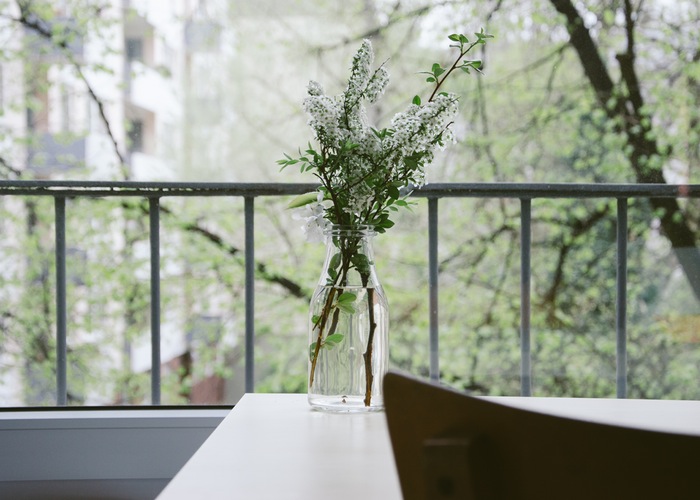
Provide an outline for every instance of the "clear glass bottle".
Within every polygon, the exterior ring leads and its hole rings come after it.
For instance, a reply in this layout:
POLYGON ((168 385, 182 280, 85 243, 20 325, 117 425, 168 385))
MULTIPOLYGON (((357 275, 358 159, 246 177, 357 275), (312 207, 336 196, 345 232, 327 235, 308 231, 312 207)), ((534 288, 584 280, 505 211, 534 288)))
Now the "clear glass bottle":
POLYGON ((308 402, 315 409, 339 412, 356 412, 377 411, 383 409, 382 380, 388 369, 388 338, 389 318, 388 305, 385 294, 377 278, 372 247, 372 240, 376 233, 371 226, 332 226, 327 232, 327 250, 324 266, 318 285, 310 303, 309 326, 309 381, 308 402))

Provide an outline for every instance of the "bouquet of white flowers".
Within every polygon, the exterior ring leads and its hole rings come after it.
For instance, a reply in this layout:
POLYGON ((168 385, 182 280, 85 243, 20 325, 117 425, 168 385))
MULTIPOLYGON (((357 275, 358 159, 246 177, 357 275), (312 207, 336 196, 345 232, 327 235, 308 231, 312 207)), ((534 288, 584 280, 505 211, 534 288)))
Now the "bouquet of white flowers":
POLYGON ((458 53, 452 65, 446 68, 436 62, 427 73, 427 81, 433 84, 432 94, 424 103, 417 95, 406 110, 395 115, 389 127, 378 129, 368 124, 365 103, 372 104, 382 95, 389 81, 389 74, 383 64, 372 72, 373 52, 370 40, 364 40, 353 59, 350 77, 345 92, 336 96, 326 96, 319 82, 311 81, 308 86, 308 95, 302 104, 310 117, 309 124, 313 130, 318 147, 310 146, 296 158, 285 154, 285 158, 278 161, 282 168, 298 164, 303 172, 311 172, 321 182, 318 192, 297 197, 289 206, 294 208, 312 204, 309 213, 310 223, 306 229, 313 235, 317 235, 330 224, 346 226, 371 225, 378 232, 383 232, 394 224, 390 219, 391 207, 407 205, 402 198, 401 188, 422 186, 425 179, 425 168, 433 159, 435 150, 454 140, 450 127, 458 109, 458 96, 441 90, 447 78, 457 69, 468 73, 472 70, 480 71, 481 60, 465 60, 465 56, 475 47, 491 37, 482 30, 471 43, 465 35, 455 34, 448 36, 458 53))
MULTIPOLYGON (((374 275, 374 268, 366 241, 367 234, 382 233, 394 225, 390 213, 408 205, 405 198, 413 188, 425 183, 425 168, 433 160, 435 150, 454 140, 450 127, 458 111, 458 96, 441 90, 447 78, 457 70, 468 72, 481 70, 481 61, 464 59, 470 51, 490 37, 481 30, 471 42, 462 34, 449 35, 451 46, 459 53, 452 64, 445 68, 437 62, 425 73, 433 91, 424 103, 417 94, 406 110, 395 115, 388 128, 374 128, 368 123, 365 103, 372 104, 383 94, 390 78, 384 64, 372 71, 373 53, 370 41, 364 40, 353 59, 350 76, 345 91, 338 96, 327 96, 319 83, 311 81, 303 104, 318 146, 311 145, 296 158, 287 155, 278 162, 283 168, 297 164, 303 172, 311 172, 320 182, 319 190, 298 197, 290 203, 290 208, 300 208, 308 240, 321 240, 325 237, 330 241, 325 270, 313 299, 310 317, 309 376, 309 392, 320 395, 335 393, 345 404, 355 392, 337 382, 335 388, 313 386, 319 358, 326 364, 332 363, 323 353, 334 349, 338 352, 355 337, 363 344, 362 366, 350 368, 365 374, 363 405, 370 408, 376 372, 386 370, 386 363, 373 360, 373 353, 380 352, 386 357, 386 350, 374 345, 376 335, 386 337, 388 322, 385 299, 374 275)), ((338 360, 338 364, 347 364, 347 360, 338 360)), ((345 380, 334 375, 333 380, 345 380)), ((361 358, 350 353, 355 360, 361 358)))

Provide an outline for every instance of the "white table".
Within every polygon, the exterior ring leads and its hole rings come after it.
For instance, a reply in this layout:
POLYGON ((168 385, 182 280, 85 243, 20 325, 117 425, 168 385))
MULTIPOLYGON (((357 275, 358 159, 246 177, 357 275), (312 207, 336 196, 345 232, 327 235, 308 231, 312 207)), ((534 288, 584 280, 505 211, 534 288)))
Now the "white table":
MULTIPOLYGON (((402 498, 384 414, 329 414, 312 411, 306 401, 306 395, 247 394, 242 399, 159 496, 158 500, 191 499, 278 499, 389 500, 402 498)), ((700 401, 669 401, 561 398, 514 398, 488 398, 506 404, 547 413, 634 427, 700 435, 700 401)))
POLYGON ((648 430, 686 434, 700 435, 700 401, 617 399, 595 398, 553 398, 531 397, 489 397, 485 399, 528 410, 576 419, 648 430))
POLYGON ((306 395, 294 394, 275 395, 265 394, 246 394, 159 496, 159 500, 182 499, 242 499, 259 500, 276 499, 389 500, 401 498, 399 482, 395 467, 384 413, 360 414, 328 414, 310 410, 306 395))

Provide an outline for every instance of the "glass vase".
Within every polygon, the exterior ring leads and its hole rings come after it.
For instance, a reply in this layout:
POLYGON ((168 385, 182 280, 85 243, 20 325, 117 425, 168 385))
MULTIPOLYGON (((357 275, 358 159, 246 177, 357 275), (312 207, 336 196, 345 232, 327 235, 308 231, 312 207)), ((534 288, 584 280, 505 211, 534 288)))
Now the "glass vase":
POLYGON ((377 411, 383 409, 382 380, 388 369, 388 336, 389 318, 388 305, 385 294, 377 278, 372 247, 372 240, 376 233, 371 226, 333 226, 326 231, 327 251, 324 265, 317 287, 310 303, 309 326, 309 377, 308 402, 315 409, 337 412, 358 412, 377 411))

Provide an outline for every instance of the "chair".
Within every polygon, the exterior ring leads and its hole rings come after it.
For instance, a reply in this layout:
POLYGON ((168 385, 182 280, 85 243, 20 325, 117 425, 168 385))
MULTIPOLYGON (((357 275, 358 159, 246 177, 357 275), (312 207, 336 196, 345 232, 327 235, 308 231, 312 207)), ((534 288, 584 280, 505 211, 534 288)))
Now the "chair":
POLYGON ((700 436, 650 431, 578 420, 529 411, 470 396, 391 371, 384 379, 386 413, 391 440, 403 495, 406 500, 424 499, 507 500, 530 499, 600 500, 700 498, 700 436))

